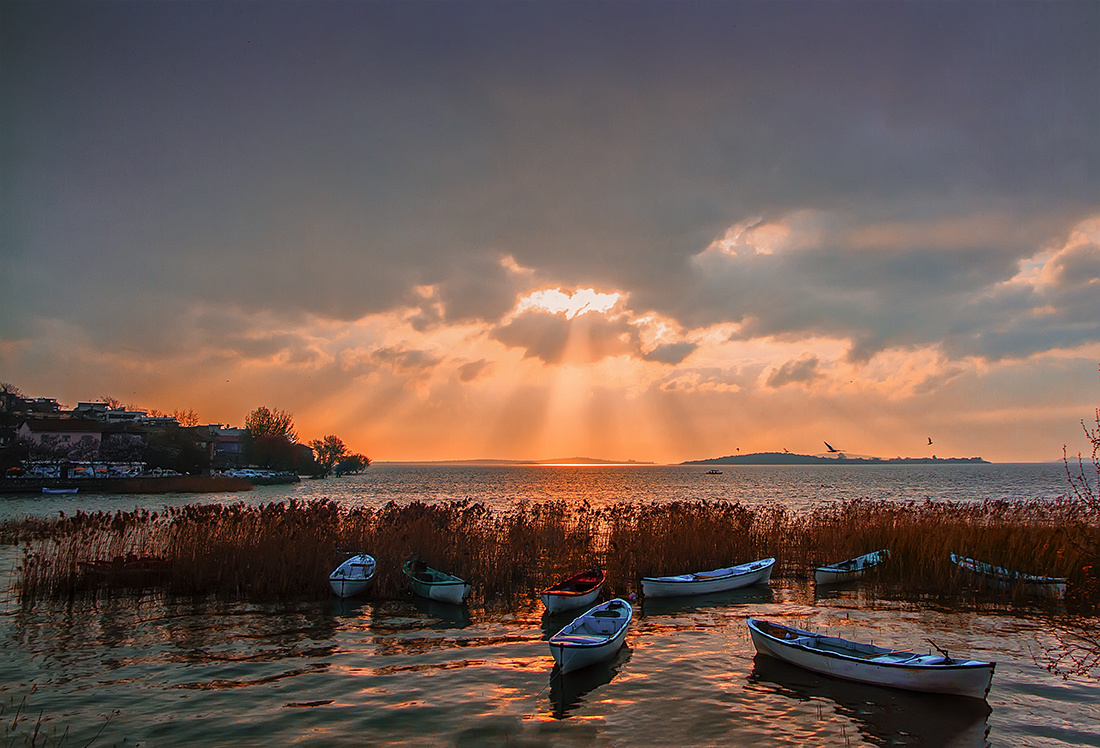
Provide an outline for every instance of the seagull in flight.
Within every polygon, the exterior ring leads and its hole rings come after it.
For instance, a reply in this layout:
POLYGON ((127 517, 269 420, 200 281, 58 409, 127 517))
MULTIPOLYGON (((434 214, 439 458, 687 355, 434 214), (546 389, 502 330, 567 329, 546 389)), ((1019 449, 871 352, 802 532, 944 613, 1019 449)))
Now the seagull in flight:
POLYGON ((824 442, 825 445, 830 453, 837 453, 840 451, 832 447, 828 442, 824 442))
POLYGON ((928 445, 932 445, 933 443, 933 439, 932 441, 931 437, 928 437, 928 445))

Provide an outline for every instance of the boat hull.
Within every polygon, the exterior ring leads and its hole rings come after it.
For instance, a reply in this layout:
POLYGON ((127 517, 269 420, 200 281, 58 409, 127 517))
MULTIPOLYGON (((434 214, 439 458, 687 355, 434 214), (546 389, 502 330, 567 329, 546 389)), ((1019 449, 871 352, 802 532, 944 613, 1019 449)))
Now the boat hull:
POLYGON ((822 651, 798 642, 808 636, 822 646, 827 643, 854 644, 834 637, 823 637, 804 631, 782 627, 793 633, 790 641, 767 634, 758 627, 759 621, 749 618, 750 635, 757 652, 817 673, 862 683, 914 691, 955 695, 984 699, 989 692, 996 663, 976 661, 959 661, 945 662, 942 656, 923 656, 910 653, 897 653, 891 650, 870 645, 858 645, 864 652, 858 656, 846 655, 836 651, 822 651), (885 659, 896 658, 896 661, 876 662, 870 658, 878 656, 885 659))
POLYGON ((622 599, 614 599, 590 609, 549 639, 549 647, 560 674, 566 674, 612 658, 624 644, 633 613, 630 603, 622 599), (602 615, 613 611, 617 614, 608 616, 602 615))
POLYGON ((543 590, 539 595, 548 613, 554 614, 591 607, 599 597, 606 578, 605 572, 596 569, 591 571, 576 575, 558 584, 543 590))
POLYGON ((833 565, 818 567, 815 571, 815 583, 819 585, 841 583, 859 580, 870 570, 881 564, 888 555, 888 551, 877 551, 833 565))
POLYGON ((579 594, 544 592, 540 595, 547 612, 551 614, 556 614, 589 607, 596 601, 602 589, 602 585, 587 592, 579 594))
POLYGON ((330 586, 334 594, 342 598, 350 597, 361 594, 372 585, 376 567, 375 560, 370 556, 363 553, 345 560, 329 577, 330 586))
POLYGON ((990 589, 1001 592, 1010 592, 1017 591, 1030 596, 1057 599, 1064 599, 1066 590, 1066 579, 1036 576, 1019 572, 1015 572, 972 559, 959 556, 953 553, 950 560, 978 583, 990 589))
POLYGON ((472 585, 457 577, 430 569, 422 571, 413 571, 410 564, 406 563, 403 570, 409 582, 410 588, 414 594, 428 599, 446 603, 459 604, 463 603, 472 590, 472 585))
POLYGON ((642 592, 647 597, 670 597, 700 595, 726 591, 757 584, 768 583, 775 561, 774 557, 727 569, 678 576, 658 577, 647 577, 642 579, 642 592), (730 572, 724 574, 717 572, 730 572))

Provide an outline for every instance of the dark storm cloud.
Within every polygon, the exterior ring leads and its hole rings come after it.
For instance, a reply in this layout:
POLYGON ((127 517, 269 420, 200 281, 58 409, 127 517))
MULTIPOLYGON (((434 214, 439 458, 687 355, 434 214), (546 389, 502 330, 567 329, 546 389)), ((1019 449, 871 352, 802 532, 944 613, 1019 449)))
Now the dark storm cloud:
MULTIPOLYGON (((1056 309, 1039 323, 1031 313, 1038 300, 996 292, 1022 259, 1100 208, 1100 97, 1095 96, 1100 7, 1094 3, 657 3, 198 3, 5 3, 2 44, 4 192, 0 226, 4 264, 0 335, 18 338, 34 316, 64 316, 104 340, 133 334, 133 310, 110 303, 105 288, 172 303, 145 305, 170 328, 191 299, 349 320, 426 298, 414 323, 423 328, 456 321, 500 320, 528 282, 629 292, 635 311, 654 310, 690 326, 738 320, 749 334, 848 336, 858 360, 884 348, 947 340, 960 354, 1039 350, 1043 336, 1062 344, 1095 339, 1095 328, 1079 320, 1091 306, 1068 286, 1041 299, 1056 309), (698 255, 730 226, 761 215, 772 221, 805 208, 836 216, 851 226, 895 220, 919 223, 972 212, 1003 215, 1011 241, 928 246, 920 241, 853 251, 839 242, 808 251, 749 258, 699 276, 698 255), (517 277, 499 263, 508 254, 534 275, 517 277)), ((559 360, 567 336, 562 319, 511 322, 497 336, 548 361, 559 360)), ((634 350, 620 339, 589 320, 597 351, 634 350)), ((650 352, 673 363, 683 348, 650 352)))
POLYGON ((766 383, 768 387, 776 388, 793 383, 800 383, 807 384, 811 383, 819 376, 820 362, 817 356, 809 355, 796 360, 787 361, 769 375, 766 383))

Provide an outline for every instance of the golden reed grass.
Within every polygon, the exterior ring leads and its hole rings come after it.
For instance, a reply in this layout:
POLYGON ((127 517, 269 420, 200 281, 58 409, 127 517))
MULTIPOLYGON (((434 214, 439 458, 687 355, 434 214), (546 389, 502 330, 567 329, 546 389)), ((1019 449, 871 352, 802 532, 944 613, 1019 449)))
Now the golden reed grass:
POLYGON ((379 564, 372 595, 381 600, 407 595, 401 565, 415 554, 431 566, 461 576, 474 584, 474 599, 494 606, 532 599, 539 589, 596 563, 609 571, 609 592, 620 596, 639 590, 639 577, 717 568, 765 557, 778 558, 774 578, 806 578, 815 567, 886 547, 892 557, 870 583, 877 594, 959 595, 967 588, 948 558, 954 552, 1027 573, 1069 577, 1070 599, 1094 606, 1100 599, 1100 517, 1075 500, 971 503, 902 503, 855 500, 802 513, 780 506, 752 507, 724 502, 623 503, 600 507, 565 502, 523 503, 504 511, 473 502, 389 504, 377 509, 346 509, 331 501, 295 502, 264 505, 191 505, 162 512, 79 513, 48 520, 27 520, 0 526, 0 541, 25 545, 17 582, 22 601, 69 595, 86 586, 78 562, 133 554, 168 558, 172 568, 164 583, 170 593, 261 600, 328 596, 327 575, 350 551, 371 553, 379 564))

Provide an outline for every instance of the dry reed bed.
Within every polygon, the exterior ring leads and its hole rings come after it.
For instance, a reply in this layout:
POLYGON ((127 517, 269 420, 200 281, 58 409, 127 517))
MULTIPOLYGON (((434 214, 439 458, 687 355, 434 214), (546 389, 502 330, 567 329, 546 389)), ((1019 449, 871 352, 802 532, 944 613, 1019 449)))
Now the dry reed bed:
POLYGON ((599 508, 562 502, 526 503, 505 511, 470 502, 390 504, 377 509, 346 509, 331 501, 264 505, 192 505, 163 512, 97 513, 11 524, 0 529, 0 538, 26 544, 18 581, 21 600, 70 595, 85 584, 77 562, 129 554, 163 556, 173 563, 166 587, 172 593, 263 600, 327 596, 327 575, 348 549, 372 553, 379 564, 373 596, 387 600, 408 594, 400 566, 415 553, 431 566, 455 573, 474 583, 474 599, 493 605, 531 599, 539 588, 596 563, 609 570, 609 592, 621 595, 637 590, 639 577, 715 568, 770 556, 778 558, 775 577, 802 578, 814 567, 885 547, 893 554, 874 582, 879 593, 955 595, 966 589, 947 557, 953 551, 1014 569, 1070 578, 1072 599, 1092 605, 1100 601, 1096 570, 1100 569, 1100 518, 1078 502, 895 503, 856 500, 799 514, 777 505, 757 509, 727 502, 681 502, 653 505, 623 503, 599 508))

